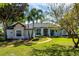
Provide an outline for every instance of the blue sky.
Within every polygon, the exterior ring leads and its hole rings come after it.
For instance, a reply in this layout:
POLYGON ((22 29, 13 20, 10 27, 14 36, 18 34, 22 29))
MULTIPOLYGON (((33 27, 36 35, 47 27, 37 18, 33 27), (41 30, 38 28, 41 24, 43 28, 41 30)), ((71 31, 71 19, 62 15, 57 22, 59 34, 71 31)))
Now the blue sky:
MULTIPOLYGON (((29 6, 30 11, 32 8, 40 9, 44 11, 42 12, 48 11, 48 4, 44 3, 29 3, 28 2, 29 6)), ((45 17, 48 19, 52 20, 52 17, 51 17, 47 15, 45 17)), ((69 6, 71 4, 69 3, 65 4, 69 6)))
MULTIPOLYGON (((35 8, 43 10, 44 12, 47 11, 48 11, 48 4, 46 3, 28 3, 29 5, 30 10, 33 8, 35 8)), ((72 3, 67 3, 65 4, 69 6, 71 4, 72 3)))
POLYGON ((45 3, 29 3, 29 5, 30 9, 35 8, 40 9, 44 11, 47 11, 47 6, 49 6, 45 3))
MULTIPOLYGON (((48 9, 47 5, 48 6, 46 3, 29 3, 28 2, 30 11, 33 7, 34 8, 43 10, 43 12, 47 11, 48 9)), ((27 20, 26 23, 27 25, 27 20)))

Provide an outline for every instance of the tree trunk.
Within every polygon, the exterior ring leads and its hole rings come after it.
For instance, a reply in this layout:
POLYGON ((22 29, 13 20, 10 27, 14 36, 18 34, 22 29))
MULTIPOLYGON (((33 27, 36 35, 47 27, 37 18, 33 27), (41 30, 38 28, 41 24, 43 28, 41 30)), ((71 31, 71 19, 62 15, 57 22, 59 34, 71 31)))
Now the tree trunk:
POLYGON ((32 31, 31 38, 33 38, 33 34, 34 26, 34 20, 33 22, 33 27, 32 31))
POLYGON ((74 37, 72 37, 72 40, 74 44, 74 48, 78 48, 78 43, 75 42, 74 37))
POLYGON ((40 21, 42 25, 43 21, 43 20, 40 21))
POLYGON ((36 23, 38 23, 38 20, 36 20, 36 23))
POLYGON ((6 22, 3 22, 3 24, 4 36, 5 40, 7 40, 7 26, 6 22))
POLYGON ((76 36, 78 40, 76 43, 74 39, 73 38, 74 45, 75 43, 74 48, 78 48, 79 40, 79 38, 77 34, 74 34, 74 38, 76 36))
POLYGON ((78 48, 78 42, 75 42, 74 38, 75 40, 75 34, 68 33, 69 36, 71 37, 74 44, 74 48, 78 48))
MULTIPOLYGON (((28 38, 29 40, 30 38, 30 34, 28 29, 28 38)), ((28 23, 28 27, 29 29, 29 21, 28 23)))
POLYGON ((78 44, 76 44, 75 43, 74 48, 78 48, 78 44))
POLYGON ((78 48, 79 40, 78 34, 77 37, 78 40, 75 46, 73 47, 78 48))

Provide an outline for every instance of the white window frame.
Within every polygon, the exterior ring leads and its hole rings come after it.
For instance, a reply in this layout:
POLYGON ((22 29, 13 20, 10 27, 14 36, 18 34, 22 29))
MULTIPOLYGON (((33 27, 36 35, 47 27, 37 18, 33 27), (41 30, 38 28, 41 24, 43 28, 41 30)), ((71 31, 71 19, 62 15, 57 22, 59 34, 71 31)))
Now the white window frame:
POLYGON ((36 31, 35 35, 38 36, 42 35, 41 34, 41 28, 37 28, 36 30, 36 31), (40 29, 40 34, 37 34, 38 31, 37 30, 40 29))
POLYGON ((20 30, 21 32, 21 36, 20 37, 24 36, 23 35, 23 30, 19 29, 15 30, 15 37, 19 37, 16 35, 17 30, 20 30))

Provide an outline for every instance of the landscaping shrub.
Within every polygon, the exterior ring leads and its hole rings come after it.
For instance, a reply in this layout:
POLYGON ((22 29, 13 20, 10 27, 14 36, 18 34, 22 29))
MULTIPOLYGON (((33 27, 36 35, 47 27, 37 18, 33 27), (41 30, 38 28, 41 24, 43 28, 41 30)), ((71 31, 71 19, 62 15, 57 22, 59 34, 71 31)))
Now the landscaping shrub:
POLYGON ((66 47, 59 45, 54 45, 51 47, 47 47, 46 49, 42 49, 41 51, 41 49, 37 49, 33 48, 33 55, 38 56, 79 56, 79 47, 78 49, 74 49, 71 47, 66 47))
POLYGON ((39 39, 39 37, 36 37, 31 40, 33 41, 38 41, 39 39))
POLYGON ((0 42, 4 42, 6 40, 2 37, 0 37, 0 42))
POLYGON ((33 45, 32 44, 32 41, 24 41, 24 45, 29 46, 33 45))
POLYGON ((46 38, 46 36, 36 36, 39 38, 46 38))
POLYGON ((4 32, 3 34, 2 29, 0 29, 0 37, 3 37, 4 36, 4 32))

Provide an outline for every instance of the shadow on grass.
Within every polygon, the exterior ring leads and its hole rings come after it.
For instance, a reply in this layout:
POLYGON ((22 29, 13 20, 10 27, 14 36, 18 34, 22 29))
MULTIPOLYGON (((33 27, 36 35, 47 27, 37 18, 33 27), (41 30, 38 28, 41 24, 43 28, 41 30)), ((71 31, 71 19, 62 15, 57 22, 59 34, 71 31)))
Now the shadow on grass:
POLYGON ((33 56, 79 56, 79 48, 75 49, 73 49, 70 45, 69 47, 65 47, 60 45, 55 44, 53 45, 51 46, 53 47, 47 47, 46 49, 42 50, 37 49, 33 48, 33 56))
POLYGON ((17 47, 21 45, 31 46, 32 44, 32 42, 28 40, 13 40, 15 41, 7 42, 9 41, 0 42, 0 47, 4 47, 11 46, 17 47))

